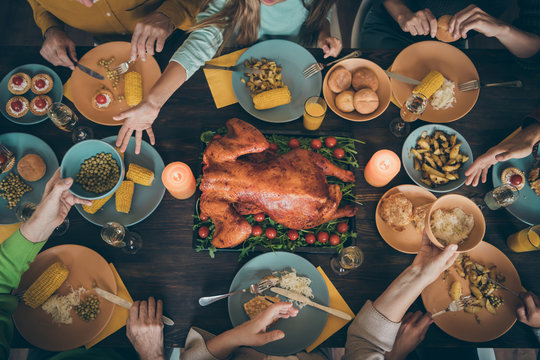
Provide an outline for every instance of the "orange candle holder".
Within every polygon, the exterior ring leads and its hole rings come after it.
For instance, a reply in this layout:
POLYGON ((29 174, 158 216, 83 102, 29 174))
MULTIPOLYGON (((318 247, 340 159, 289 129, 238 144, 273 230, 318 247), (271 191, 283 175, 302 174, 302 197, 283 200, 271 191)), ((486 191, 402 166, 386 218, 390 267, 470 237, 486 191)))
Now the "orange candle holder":
POLYGON ((189 166, 182 162, 173 162, 166 166, 162 173, 162 182, 171 195, 176 198, 181 200, 190 198, 196 192, 196 180, 189 166))
POLYGON ((366 180, 371 186, 378 187, 382 187, 386 185, 399 173, 401 166, 401 162, 398 156, 392 151, 384 149, 376 152, 371 158, 367 164, 364 171, 364 176, 366 180))

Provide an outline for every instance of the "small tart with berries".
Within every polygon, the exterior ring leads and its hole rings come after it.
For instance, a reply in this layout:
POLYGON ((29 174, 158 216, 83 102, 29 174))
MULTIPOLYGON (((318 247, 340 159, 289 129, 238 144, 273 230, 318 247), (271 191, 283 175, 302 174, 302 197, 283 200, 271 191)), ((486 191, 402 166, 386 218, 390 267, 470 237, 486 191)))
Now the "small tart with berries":
POLYGON ((19 96, 16 96, 12 98, 6 103, 6 110, 9 115, 15 118, 20 118, 24 116, 28 112, 29 108, 29 103, 27 99, 23 97, 19 96))
POLYGON ((34 97, 30 103, 30 111, 35 115, 40 116, 46 114, 48 109, 52 103, 52 99, 49 96, 45 95, 39 95, 35 97, 34 97))
POLYGON ((525 177, 522 171, 517 168, 513 167, 509 167, 504 170, 501 175, 501 180, 503 184, 510 184, 514 186, 519 190, 520 190, 524 187, 525 183, 525 177))
POLYGON ((45 94, 49 92, 53 87, 53 80, 48 74, 42 73, 34 76, 31 81, 32 87, 31 85, 32 92, 39 95, 40 94, 45 94))
POLYGON ((109 90, 105 89, 101 89, 96 92, 96 93, 92 99, 92 104, 95 109, 100 110, 104 110, 108 109, 113 102, 114 100, 114 95, 109 90))
POLYGON ((8 90, 13 94, 17 95, 21 95, 25 93, 30 89, 31 85, 31 80, 30 76, 24 73, 16 73, 11 76, 8 82, 8 90))

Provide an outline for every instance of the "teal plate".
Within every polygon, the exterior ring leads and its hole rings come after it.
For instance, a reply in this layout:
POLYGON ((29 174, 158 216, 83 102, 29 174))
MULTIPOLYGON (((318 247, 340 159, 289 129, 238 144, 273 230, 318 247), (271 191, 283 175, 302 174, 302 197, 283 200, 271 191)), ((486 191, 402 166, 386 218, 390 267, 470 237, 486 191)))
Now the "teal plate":
MULTIPOLYGON (((0 142, 14 153, 17 161, 27 154, 33 153, 42 157, 47 167, 45 174, 40 180, 33 182, 22 180, 27 184, 33 189, 24 195, 19 203, 26 202, 31 202, 37 204, 40 202, 47 182, 53 176, 59 165, 56 155, 49 145, 39 138, 35 136, 23 133, 8 133, 0 135, 0 142)), ((15 213, 15 209, 11 210, 7 208, 7 200, 0 197, 0 224, 13 224, 19 222, 16 217, 15 213)), ((17 173, 16 164, 10 171, 0 175, 0 181, 11 172, 17 173)))
MULTIPOLYGON (((274 271, 289 270, 294 267, 298 276, 305 276, 312 280, 311 286, 314 297, 313 301, 328 306, 329 302, 329 295, 327 286, 322 276, 312 264, 300 256, 291 253, 281 252, 272 252, 257 256, 245 264, 237 273, 230 287, 230 292, 248 288, 250 284, 260 281, 264 277, 270 275, 274 271)), ((327 313, 306 305, 295 318, 281 319, 275 324, 269 327, 269 331, 279 329, 285 333, 285 338, 257 348, 255 349, 261 352, 272 355, 281 356, 290 355, 302 351, 313 343, 321 333, 328 319, 327 313)), ((255 296, 246 292, 228 298, 228 307, 230 319, 235 327, 249 320, 242 305, 255 296)), ((278 296, 270 291, 265 291, 267 295, 278 296)))
POLYGON ((29 125, 36 124, 45 120, 48 118, 47 114, 39 116, 33 114, 29 111, 22 118, 15 118, 9 115, 6 110, 6 104, 13 96, 21 96, 26 98, 30 102, 36 95, 30 90, 21 95, 13 95, 8 89, 8 84, 9 80, 13 74, 21 72, 28 74, 31 78, 40 73, 48 74, 53 80, 53 87, 50 92, 44 95, 50 96, 53 102, 61 102, 63 97, 63 85, 58 75, 51 69, 45 66, 38 64, 27 64, 18 67, 13 70, 4 77, 0 83, 0 110, 7 119, 15 123, 23 125, 29 125))
MULTIPOLYGON (((154 147, 143 140, 140 155, 135 155, 135 138, 132 137, 124 154, 125 173, 127 173, 129 164, 132 163, 139 165, 154 171, 155 178, 151 186, 143 186, 136 183, 130 213, 128 214, 116 212, 115 197, 111 197, 105 205, 94 214, 90 214, 84 211, 81 205, 74 206, 84 218, 93 223, 99 226, 103 226, 108 222, 114 221, 122 224, 126 226, 132 226, 142 221, 152 214, 161 202, 165 192, 165 188, 161 180, 161 175, 164 168, 164 163, 161 157, 154 147)), ((115 146, 117 136, 112 136, 102 139, 102 140, 111 145, 115 146)))
MULTIPOLYGON (((515 217, 528 225, 535 225, 540 224, 540 196, 538 196, 530 186, 529 182, 527 180, 523 189, 519 190, 519 197, 517 201, 505 209, 515 217)), ((492 178, 493 186, 496 187, 502 185, 501 177, 503 170, 509 167, 515 167, 521 170, 527 179, 528 172, 534 165, 535 162, 532 154, 522 159, 512 159, 494 164, 492 172, 492 178)))
POLYGON ((243 109, 253 116, 261 120, 274 123, 280 123, 289 122, 297 119, 303 115, 305 101, 310 97, 320 95, 322 86, 322 77, 320 72, 305 80, 301 72, 309 66, 317 62, 310 52, 298 44, 284 40, 275 39, 261 42, 254 45, 242 54, 238 60, 237 64, 242 64, 245 60, 253 58, 257 59, 266 58, 277 63, 277 65, 282 67, 282 78, 285 85, 289 88, 292 98, 291 103, 267 110, 255 110, 249 88, 241 81, 245 74, 238 72, 233 72, 232 79, 233 88, 235 95, 243 109))
POLYGON ((473 155, 469 144, 462 135, 448 126, 437 124, 430 124, 428 125, 422 126, 413 131, 406 139, 403 145, 401 157, 403 166, 409 177, 419 186, 432 192, 439 193, 446 193, 460 188, 466 182, 465 172, 473 164, 473 155), (437 186, 436 188, 431 188, 422 182, 422 171, 416 170, 414 168, 414 156, 410 153, 410 149, 415 147, 417 141, 421 136, 423 131, 427 131, 428 135, 432 135, 435 131, 441 131, 449 135, 457 134, 457 142, 462 144, 460 148, 461 153, 469 157, 468 161, 465 162, 458 171, 459 179, 451 181, 444 185, 437 186))

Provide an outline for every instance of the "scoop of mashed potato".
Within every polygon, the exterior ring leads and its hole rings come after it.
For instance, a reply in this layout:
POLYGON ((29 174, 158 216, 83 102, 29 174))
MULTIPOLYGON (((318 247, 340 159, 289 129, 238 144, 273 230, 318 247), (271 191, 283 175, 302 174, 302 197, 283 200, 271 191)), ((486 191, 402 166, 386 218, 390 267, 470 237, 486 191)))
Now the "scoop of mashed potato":
POLYGON ((452 244, 462 244, 469 236, 474 226, 474 219, 472 214, 467 214, 460 208, 455 208, 450 210, 443 209, 439 209, 433 212, 431 216, 431 229, 434 235, 442 245, 446 246, 452 244))
POLYGON ((455 96, 455 90, 454 92, 455 84, 451 80, 445 79, 442 85, 433 95, 430 101, 432 106, 436 110, 445 110, 453 106, 453 103, 456 101, 455 96))

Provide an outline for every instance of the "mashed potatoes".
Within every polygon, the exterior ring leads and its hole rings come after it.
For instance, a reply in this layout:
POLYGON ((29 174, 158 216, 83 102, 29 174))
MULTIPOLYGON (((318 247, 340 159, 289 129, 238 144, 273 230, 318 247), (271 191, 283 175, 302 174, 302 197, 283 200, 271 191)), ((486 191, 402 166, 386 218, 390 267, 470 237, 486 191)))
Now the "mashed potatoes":
POLYGON ((453 106, 453 104, 456 100, 454 95, 455 95, 454 88, 455 90, 455 85, 452 81, 445 79, 442 85, 433 95, 431 99, 431 103, 432 107, 436 110, 445 110, 453 106))
POLYGON ((455 208, 451 210, 441 209, 436 210, 431 216, 431 229, 434 235, 442 245, 446 246, 450 244, 462 244, 469 236, 474 226, 474 222, 473 215, 467 214, 459 208, 455 208))

